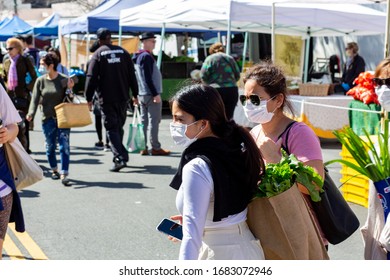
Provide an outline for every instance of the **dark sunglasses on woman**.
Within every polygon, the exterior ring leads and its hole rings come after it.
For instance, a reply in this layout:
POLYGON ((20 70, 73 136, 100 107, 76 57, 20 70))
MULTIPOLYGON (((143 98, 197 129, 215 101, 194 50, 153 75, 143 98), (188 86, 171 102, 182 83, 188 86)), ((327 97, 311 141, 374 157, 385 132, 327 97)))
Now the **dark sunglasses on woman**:
POLYGON ((247 96, 245 95, 240 95, 239 98, 240 101, 243 106, 245 106, 247 99, 250 99, 251 103, 256 106, 259 106, 260 104, 261 99, 260 98, 258 95, 253 95, 255 94, 247 96))
POLYGON ((382 87, 380 86, 385 85, 390 88, 390 78, 380 79, 382 78, 373 78, 372 80, 374 84, 375 87, 382 87))

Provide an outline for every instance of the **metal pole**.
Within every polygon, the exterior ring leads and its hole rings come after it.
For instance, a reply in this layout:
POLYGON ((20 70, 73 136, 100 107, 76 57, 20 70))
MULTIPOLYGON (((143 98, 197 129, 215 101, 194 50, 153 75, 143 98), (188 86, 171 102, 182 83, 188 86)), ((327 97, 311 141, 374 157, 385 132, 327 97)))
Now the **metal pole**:
POLYGON ((271 58, 273 63, 275 63, 275 4, 273 1, 272 5, 271 22, 271 58))
POLYGON ((226 45, 227 43, 226 50, 226 54, 229 55, 230 55, 231 51, 231 1, 229 1, 228 16, 228 25, 227 36, 227 40, 226 45))
POLYGON ((244 43, 243 51, 242 60, 242 67, 241 72, 244 72, 244 68, 246 60, 246 56, 248 43, 248 33, 250 32, 245 32, 244 43))
POLYGON ((304 64, 304 83, 307 83, 308 81, 308 68, 309 60, 310 42, 310 27, 308 27, 306 42, 304 64))
POLYGON ((387 0, 387 13, 386 20, 385 37, 385 41, 384 58, 385 58, 389 56, 389 40, 390 22, 390 18, 389 20, 390 14, 390 0, 387 0))
POLYGON ((118 45, 121 46, 122 42, 122 27, 123 26, 119 25, 119 32, 118 45))
POLYGON ((162 50, 164 41, 165 33, 165 23, 163 23, 163 25, 161 35, 161 39, 160 48, 157 61, 157 65, 158 69, 161 69, 162 57, 162 50))

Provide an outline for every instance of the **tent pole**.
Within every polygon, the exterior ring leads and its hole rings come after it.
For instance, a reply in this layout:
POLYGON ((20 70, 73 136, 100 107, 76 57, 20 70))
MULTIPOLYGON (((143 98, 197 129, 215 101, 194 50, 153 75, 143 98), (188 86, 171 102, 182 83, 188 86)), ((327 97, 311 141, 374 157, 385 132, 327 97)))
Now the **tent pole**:
POLYGON ((207 56, 207 51, 206 42, 203 38, 203 47, 205 59, 207 56))
POLYGON ((242 67, 241 72, 244 72, 244 68, 246 59, 247 48, 248 44, 248 35, 249 31, 245 32, 244 43, 243 51, 242 60, 242 67))
POLYGON ((384 54, 384 58, 387 58, 389 55, 389 34, 388 34, 390 31, 390 18, 389 20, 390 14, 390 0, 387 0, 387 14, 386 19, 385 36, 385 45, 384 54))
POLYGON ((71 67, 71 33, 69 33, 68 36, 68 51, 67 55, 68 63, 68 68, 70 71, 71 67))
POLYGON ((161 36, 160 41, 161 39, 159 54, 158 53, 157 65, 158 69, 161 69, 162 57, 162 50, 164 41, 165 33, 165 23, 163 23, 162 32, 161 31, 161 36))
POLYGON ((123 26, 119 25, 119 32, 118 45, 121 46, 122 44, 122 27, 123 26))
POLYGON ((271 22, 272 20, 271 27, 271 58, 273 63, 275 63, 275 28, 275 2, 273 2, 272 5, 271 22))
POLYGON ((310 27, 308 27, 307 35, 306 40, 305 54, 304 63, 304 83, 307 83, 308 81, 308 66, 309 60, 310 42, 310 27))
POLYGON ((228 25, 227 36, 227 40, 226 45, 227 43, 226 50, 226 54, 229 55, 230 55, 231 51, 231 1, 229 1, 228 16, 228 25))
MULTIPOLYGON (((86 51, 87 56, 86 57, 86 64, 84 65, 87 65, 89 58, 90 53, 89 49, 90 43, 90 35, 88 31, 86 35, 87 36, 86 51)), ((82 70, 84 70, 83 68, 82 70)))

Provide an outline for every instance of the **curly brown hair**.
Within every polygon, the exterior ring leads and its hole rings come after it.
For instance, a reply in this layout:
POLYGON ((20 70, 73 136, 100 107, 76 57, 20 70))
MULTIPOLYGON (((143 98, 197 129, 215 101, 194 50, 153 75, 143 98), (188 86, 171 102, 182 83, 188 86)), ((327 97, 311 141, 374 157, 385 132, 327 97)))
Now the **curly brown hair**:
POLYGON ((209 54, 212 54, 220 52, 225 52, 225 49, 223 45, 221 44, 223 43, 217 42, 210 46, 209 50, 209 54))

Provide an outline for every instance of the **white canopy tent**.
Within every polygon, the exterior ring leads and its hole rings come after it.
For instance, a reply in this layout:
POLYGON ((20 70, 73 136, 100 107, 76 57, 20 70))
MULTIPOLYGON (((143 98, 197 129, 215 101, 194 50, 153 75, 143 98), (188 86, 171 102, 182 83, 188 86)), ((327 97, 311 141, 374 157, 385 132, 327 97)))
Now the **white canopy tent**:
MULTIPOLYGON (((246 31, 275 34, 298 35, 308 38, 310 36, 333 36, 349 34, 363 35, 384 33, 386 24, 386 14, 382 12, 356 4, 336 4, 313 3, 317 0, 307 3, 290 3, 300 1, 286 1, 282 3, 269 0, 217 0, 213 1, 205 0, 176 0, 172 1, 155 0, 132 9, 122 10, 120 14, 120 26, 162 27, 163 31, 167 27, 175 27, 192 28, 201 26, 210 30, 228 30, 227 43, 227 53, 230 53, 230 31, 246 31)), ((307 64, 305 64, 305 73, 307 73, 307 64)))

